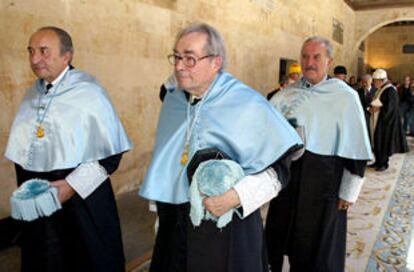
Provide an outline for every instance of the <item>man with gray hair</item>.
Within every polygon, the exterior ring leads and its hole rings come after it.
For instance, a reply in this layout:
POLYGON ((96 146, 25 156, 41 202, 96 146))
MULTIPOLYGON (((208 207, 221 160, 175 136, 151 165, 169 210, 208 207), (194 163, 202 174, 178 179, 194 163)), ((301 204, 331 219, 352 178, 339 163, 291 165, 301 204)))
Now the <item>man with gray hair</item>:
POLYGON ((300 138, 282 116, 257 92, 224 71, 226 56, 224 42, 219 32, 207 24, 200 23, 191 25, 180 32, 177 36, 173 52, 168 58, 174 69, 174 79, 164 84, 166 90, 158 125, 157 137, 152 160, 139 194, 150 200, 155 201, 159 218, 159 226, 150 271, 199 271, 256 272, 267 271, 267 265, 259 207, 277 195, 281 188, 285 186, 289 172, 290 154, 301 145, 300 138), (236 162, 246 175, 232 187, 221 194, 210 196, 202 195, 204 208, 216 219, 229 211, 236 211, 231 222, 223 228, 217 228, 216 223, 210 220, 203 220, 200 225, 192 224, 189 219, 190 206, 189 201, 189 184, 195 171, 200 163, 207 160, 224 158, 236 162))
POLYGON ((362 87, 358 89, 357 90, 362 107, 365 115, 368 132, 370 133, 370 116, 371 114, 369 110, 370 106, 370 104, 375 93, 376 89, 372 84, 372 76, 368 74, 367 74, 362 77, 361 82, 362 87))
POLYGON ((120 224, 114 195, 109 177, 117 168, 124 152, 130 149, 131 145, 117 114, 105 90, 94 77, 71 66, 73 51, 72 39, 66 31, 56 27, 51 26, 41 28, 32 35, 27 48, 31 68, 38 79, 27 91, 14 121, 10 134, 5 156, 15 164, 18 185, 30 184, 30 181, 40 179, 56 189, 62 208, 49 216, 29 221, 22 221, 21 246, 21 271, 109 271, 113 272, 124 271, 125 267, 120 224))
POLYGON ((366 162, 372 158, 364 115, 356 92, 342 80, 328 77, 328 70, 332 60, 332 45, 327 39, 320 37, 311 37, 304 42, 301 52, 302 80, 295 83, 273 97, 271 102, 296 129, 303 139, 305 146, 301 156, 296 156, 291 166, 291 176, 285 189, 280 192, 279 196, 271 201, 266 224, 266 241, 270 266, 273 272, 282 270, 284 255, 289 257, 291 271, 344 271, 345 261, 347 209, 356 201, 362 185, 366 162))

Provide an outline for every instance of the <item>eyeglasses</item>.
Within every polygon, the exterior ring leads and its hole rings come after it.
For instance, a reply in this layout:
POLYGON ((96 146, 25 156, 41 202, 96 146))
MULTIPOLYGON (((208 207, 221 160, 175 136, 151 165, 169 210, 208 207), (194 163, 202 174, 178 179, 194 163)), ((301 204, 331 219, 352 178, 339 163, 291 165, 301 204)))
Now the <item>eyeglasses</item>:
POLYGON ((177 65, 179 61, 182 61, 185 66, 191 68, 195 66, 196 66, 197 62, 210 57, 215 57, 215 55, 208 55, 198 58, 196 58, 192 56, 182 56, 175 54, 170 54, 172 55, 168 55, 168 60, 171 65, 177 65))

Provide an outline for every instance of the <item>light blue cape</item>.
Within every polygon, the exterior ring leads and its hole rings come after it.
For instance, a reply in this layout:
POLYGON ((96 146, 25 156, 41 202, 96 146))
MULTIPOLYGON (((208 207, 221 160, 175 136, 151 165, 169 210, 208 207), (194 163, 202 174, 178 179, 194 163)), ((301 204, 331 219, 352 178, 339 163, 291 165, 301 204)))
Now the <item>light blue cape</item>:
MULTIPOLYGON (((193 112, 202 106, 198 119, 191 134, 189 155, 190 161, 196 151, 208 148, 217 148, 228 155, 241 166, 246 175, 262 171, 277 160, 289 149, 302 143, 298 135, 288 122, 261 95, 229 74, 224 72, 218 74, 216 78, 205 95, 203 106, 202 101, 191 107, 191 117, 195 116, 193 112)), ((186 173, 186 165, 181 165, 180 160, 184 146, 184 140, 187 123, 186 116, 187 102, 184 92, 174 87, 169 87, 165 97, 158 124, 156 143, 154 148, 152 160, 139 193, 143 197, 152 200, 177 204, 189 202, 188 193, 189 184, 186 173)))
POLYGON ((303 80, 297 82, 277 94, 271 99, 271 103, 288 119, 296 123, 296 125, 304 127, 305 141, 306 150, 322 155, 333 155, 345 158, 359 160, 372 160, 372 154, 364 114, 356 91, 350 88, 344 81, 333 78, 324 81, 314 86, 306 87, 307 83, 303 80))
POLYGON ((37 80, 32 88, 27 91, 14 121, 10 134, 5 154, 6 158, 20 165, 27 170, 39 172, 47 172, 52 170, 73 168, 82 163, 99 160, 129 150, 132 146, 108 96, 106 92, 92 76, 78 70, 74 69, 68 71, 57 85, 50 89, 49 94, 44 95, 44 86, 42 80, 37 80), (42 138, 36 138, 37 120, 37 112, 39 105, 39 95, 42 103, 46 109, 50 100, 52 100, 46 114, 42 125, 46 135, 42 138))

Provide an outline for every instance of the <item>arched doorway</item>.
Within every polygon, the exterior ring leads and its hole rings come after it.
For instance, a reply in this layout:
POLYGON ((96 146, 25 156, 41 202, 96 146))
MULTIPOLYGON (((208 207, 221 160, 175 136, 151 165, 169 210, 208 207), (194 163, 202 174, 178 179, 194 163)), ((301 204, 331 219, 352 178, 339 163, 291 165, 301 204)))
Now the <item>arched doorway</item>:
MULTIPOLYGON (((392 47, 393 53, 392 53, 384 54, 384 51, 378 50, 378 56, 375 61, 372 58, 368 60, 370 54, 366 52, 374 45, 367 46, 367 42, 374 39, 369 39, 369 37, 375 37, 380 32, 387 27, 392 26, 396 26, 398 30, 398 26, 410 25, 414 26, 414 9, 395 9, 394 12, 389 12, 389 8, 382 10, 366 11, 357 12, 356 21, 356 42, 354 47, 354 51, 362 48, 366 49, 363 55, 359 56, 358 61, 358 66, 357 70, 359 76, 365 73, 370 73, 373 69, 378 68, 391 69, 391 73, 397 82, 402 78, 404 73, 408 73, 413 69, 412 73, 414 76, 414 68, 413 64, 408 64, 409 60, 407 58, 405 67, 396 67, 396 61, 397 63, 396 56, 400 52, 400 61, 402 62, 400 66, 404 66, 402 58, 402 48, 404 44, 404 39, 400 39, 402 43, 394 43, 394 47, 392 47), (401 50, 397 53, 395 50, 401 50), (391 57, 389 56, 395 54, 391 57)), ((413 40, 406 39, 408 44, 414 44, 413 40)), ((385 41, 381 46, 386 47, 387 42, 385 41)), ((414 55, 412 54, 408 56, 413 58, 414 61, 414 55)), ((373 54, 371 49, 371 51, 371 57, 373 54)), ((405 36, 411 36, 410 34, 405 36)), ((394 34, 396 35, 397 30, 394 34)))

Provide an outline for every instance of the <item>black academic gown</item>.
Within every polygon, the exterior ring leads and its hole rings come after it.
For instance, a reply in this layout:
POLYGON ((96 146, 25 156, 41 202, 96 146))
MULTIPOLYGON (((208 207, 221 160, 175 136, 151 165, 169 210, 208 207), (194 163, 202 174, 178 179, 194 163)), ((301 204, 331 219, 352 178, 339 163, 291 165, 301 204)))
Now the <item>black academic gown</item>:
MULTIPOLYGON (((125 264, 119 218, 114 196, 109 177, 89 196, 84 200, 76 194, 63 204, 63 208, 50 216, 42 218, 29 222, 23 222, 21 239, 22 271, 62 272, 60 271, 74 272, 83 271, 87 272, 98 271, 112 272, 125 271, 125 264)), ((53 181, 65 178, 74 169, 56 170, 49 172, 34 172, 28 171, 15 164, 18 185, 32 178, 38 178, 53 181)), ((117 169, 122 156, 119 154, 99 161, 110 175, 117 169)))
POLYGON ((380 110, 377 123, 374 134, 374 152, 376 159, 376 165, 379 167, 384 166, 388 166, 388 157, 396 153, 404 153, 408 152, 408 146, 402 126, 399 110, 399 96, 397 92, 392 86, 383 91, 380 97, 380 100, 383 105, 380 110))
POLYGON ((269 100, 270 101, 272 97, 280 91, 280 88, 278 88, 268 93, 266 97, 268 101, 269 100))
POLYGON ((258 210, 242 220, 236 214, 233 218, 232 222, 222 229, 216 227, 216 222, 208 221, 203 221, 200 226, 196 227, 193 226, 189 217, 190 209, 189 203, 179 205, 157 202, 157 211, 159 218, 159 226, 151 263, 150 272, 252 272, 250 271, 264 272, 268 271, 262 223, 262 219, 258 210))
POLYGON ((406 88, 405 86, 402 86, 400 90, 400 110, 401 116, 403 119, 403 126, 404 132, 409 132, 413 137, 414 135, 414 96, 411 91, 410 87, 406 88))
POLYGON ((278 197, 271 201, 266 223, 266 240, 270 267, 272 272, 281 271, 283 262, 283 255, 288 255, 290 264, 290 270, 299 272, 306 271, 325 271, 336 272, 344 271, 346 246, 346 232, 347 210, 338 210, 338 197, 341 180, 345 168, 354 175, 363 176, 366 161, 354 161, 335 156, 325 156, 306 151, 299 160, 292 163, 290 181, 286 188, 281 191, 278 197))
MULTIPOLYGON (((374 87, 370 87, 372 88, 367 92, 366 93, 364 88, 360 88, 357 90, 359 98, 360 101, 363 109, 366 121, 367 129, 369 134, 370 134, 370 122, 370 118, 371 114, 368 109, 369 108, 372 101, 373 95, 374 92, 375 94, 375 90, 374 87)), ((372 137, 369 135, 369 139, 370 138, 372 137)))
MULTIPOLYGON (((222 229, 218 229, 213 221, 202 221, 201 225, 197 227, 193 226, 189 217, 190 207, 189 203, 177 205, 157 202, 157 210, 159 218, 159 227, 150 269, 151 272, 262 272, 268 272, 268 266, 261 215, 259 209, 243 219, 234 214, 232 222, 222 229)), ((227 158, 229 157, 216 154, 221 151, 202 150, 195 154, 188 167, 188 175, 190 180, 199 163, 208 159, 227 158)), ((289 151, 271 166, 275 169, 283 187, 287 184, 289 176, 290 158, 291 151, 289 151)))

